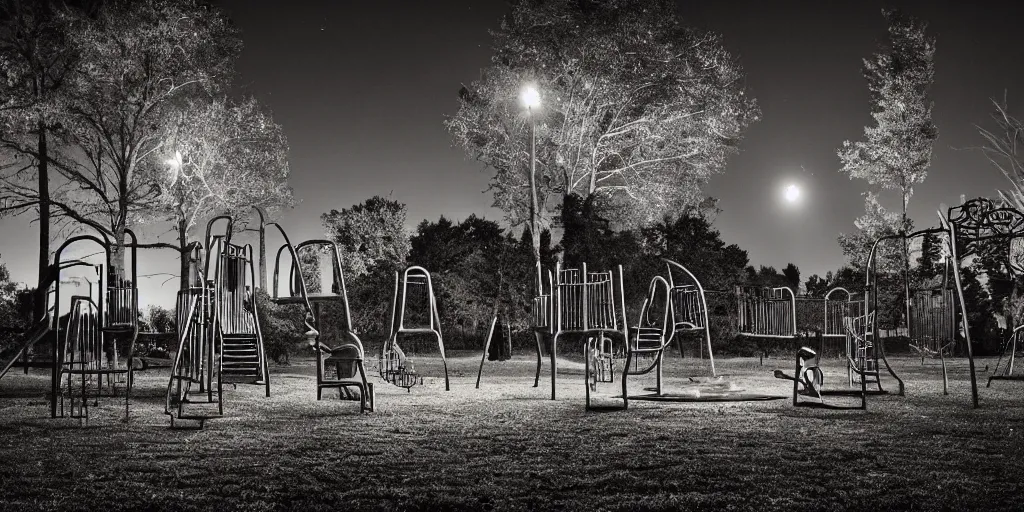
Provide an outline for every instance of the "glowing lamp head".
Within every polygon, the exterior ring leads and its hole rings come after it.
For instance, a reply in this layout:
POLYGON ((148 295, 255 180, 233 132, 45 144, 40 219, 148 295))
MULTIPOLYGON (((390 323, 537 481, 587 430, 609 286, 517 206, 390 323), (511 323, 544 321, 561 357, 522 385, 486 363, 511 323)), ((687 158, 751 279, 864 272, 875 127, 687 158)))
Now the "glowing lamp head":
POLYGON ((540 94, 538 90, 533 86, 525 86, 521 94, 521 100, 524 106, 531 110, 539 107, 541 103, 540 94))
POLYGON ((165 163, 170 167, 171 171, 171 182, 172 184, 176 183, 179 174, 181 170, 182 164, 182 157, 180 151, 176 151, 174 156, 166 160, 165 163))
POLYGON ((784 199, 789 203, 794 203, 799 200, 801 195, 801 190, 795 184, 791 184, 786 186, 784 190, 784 199))

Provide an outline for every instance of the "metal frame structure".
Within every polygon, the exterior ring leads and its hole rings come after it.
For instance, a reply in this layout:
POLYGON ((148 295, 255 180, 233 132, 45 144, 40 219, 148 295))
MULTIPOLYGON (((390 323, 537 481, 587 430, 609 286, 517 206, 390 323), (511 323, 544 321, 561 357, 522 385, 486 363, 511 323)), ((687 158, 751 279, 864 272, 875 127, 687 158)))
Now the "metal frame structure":
POLYGON ((537 360, 534 387, 539 387, 539 383, 543 359, 543 346, 544 338, 551 335, 554 313, 553 289, 554 281, 550 270, 545 272, 539 262, 536 265, 536 289, 531 305, 531 320, 530 325, 535 337, 537 353, 537 360), (547 286, 544 279, 545 273, 547 286))
MULTIPOLYGON (((375 397, 373 385, 367 381, 365 367, 365 352, 363 344, 352 328, 351 315, 339 252, 335 242, 324 239, 307 240, 293 246, 281 230, 286 242, 278 249, 275 259, 272 300, 279 304, 299 304, 306 307, 308 332, 304 333, 317 356, 317 400, 321 400, 323 389, 337 388, 341 399, 360 400, 360 412, 373 412, 375 397), (331 261, 331 285, 329 291, 317 290, 310 292, 309 273, 305 271, 301 257, 308 252, 318 258, 322 254, 327 254, 331 261), (324 306, 328 304, 337 304, 342 312, 341 325, 335 327, 343 340, 330 345, 321 340, 323 330, 324 306), (280 294, 282 256, 287 249, 291 261, 288 279, 288 295, 280 294), (358 390, 358 395, 352 394, 352 389, 358 390)), ((262 230, 268 224, 261 222, 262 230)))
POLYGON ((825 294, 823 306, 824 312, 822 337, 846 337, 844 318, 850 316, 850 305, 854 303, 852 293, 842 287, 834 287, 825 294), (845 294, 845 300, 838 300, 830 298, 838 292, 840 294, 845 294))
POLYGON ((790 287, 778 287, 770 288, 737 286, 736 291, 738 308, 737 323, 738 334, 742 336, 769 338, 795 338, 797 334, 797 326, 796 303, 795 295, 790 287))
POLYGON ((622 387, 623 409, 627 409, 630 400, 670 402, 737 401, 778 399, 784 397, 749 393, 735 387, 733 383, 717 375, 710 339, 709 315, 703 286, 693 273, 680 264, 666 259, 666 276, 654 276, 649 286, 648 292, 640 311, 639 321, 631 330, 631 337, 627 344, 626 359, 622 374, 622 387), (686 331, 700 333, 702 340, 707 346, 712 379, 699 381, 691 378, 696 387, 683 394, 666 393, 663 386, 663 364, 666 352, 680 334, 686 331), (655 386, 650 394, 630 394, 628 383, 630 376, 641 376, 655 371, 655 386))
POLYGON ((133 380, 133 352, 138 333, 138 311, 137 236, 127 228, 124 235, 129 239, 124 248, 130 250, 131 280, 113 273, 111 243, 104 234, 75 236, 67 240, 55 251, 53 267, 57 274, 54 279, 53 332, 51 387, 50 397, 51 417, 64 416, 64 399, 69 398, 70 417, 88 420, 90 386, 96 385, 93 400, 103 395, 103 378, 107 377, 107 388, 111 395, 116 394, 116 384, 123 383, 125 390, 125 418, 129 413, 130 396, 133 380), (61 327, 61 312, 59 271, 78 266, 94 267, 99 277, 95 296, 90 285, 89 295, 71 297, 67 326, 61 327), (94 265, 78 260, 64 261, 62 257, 65 249, 79 242, 88 242, 98 246, 103 257, 103 264, 94 265), (130 336, 126 364, 121 367, 117 351, 117 337, 130 336))
MULTIPOLYGON (((886 392, 881 387, 877 362, 871 364, 874 347, 869 326, 873 324, 874 312, 855 317, 847 316, 843 319, 849 388, 829 390, 824 389, 824 373, 821 368, 821 348, 824 342, 824 334, 818 331, 819 352, 803 345, 797 351, 793 377, 780 370, 775 370, 774 374, 776 378, 793 381, 792 399, 794 407, 814 407, 830 409, 854 409, 867 410, 867 396, 872 393, 882 394, 886 392), (849 396, 860 397, 859 405, 855 406, 836 405, 825 401, 825 396, 849 396), (867 389, 868 383, 875 383, 878 389, 872 392, 867 389), (857 375, 859 379, 856 383, 852 375, 857 375)), ((903 390, 902 380, 900 381, 900 394, 903 390)))
POLYGON ((437 341, 444 371, 445 390, 450 392, 450 383, 441 327, 431 276, 425 268, 418 266, 410 266, 402 272, 395 272, 395 286, 392 304, 391 327, 388 338, 382 346, 379 358, 379 372, 382 379, 392 384, 409 390, 418 383, 422 383, 422 377, 415 371, 398 342, 401 336, 411 334, 423 334, 433 336, 437 341), (425 293, 427 311, 420 311, 427 318, 426 325, 414 326, 406 325, 410 284, 425 293))
MULTIPOLYGON (((584 337, 586 404, 590 407, 591 385, 598 381, 611 383, 614 370, 611 360, 614 354, 613 343, 609 335, 616 334, 625 340, 627 336, 627 327, 623 297, 621 265, 615 271, 589 272, 585 263, 578 269, 563 269, 557 263, 549 296, 537 296, 534 303, 534 328, 538 335, 538 350, 543 335, 551 336, 550 358, 551 368, 551 399, 556 400, 558 341, 565 336, 576 335, 584 337), (546 328, 535 324, 547 323, 546 328)), ((539 378, 541 363, 538 359, 537 382, 539 378)))
POLYGON ((707 305, 703 287, 694 274, 680 264, 666 259, 666 277, 655 276, 650 283, 647 296, 641 307, 640 316, 627 345, 626 361, 623 368, 622 381, 623 408, 627 408, 629 399, 643 399, 663 396, 663 364, 665 352, 682 332, 702 332, 702 341, 706 343, 712 376, 717 375, 711 343, 707 305), (631 396, 628 390, 628 377, 648 374, 656 370, 655 395, 631 396), (675 273, 687 279, 681 283, 677 282, 675 273))
POLYGON ((1001 353, 993 372, 988 381, 986 387, 991 387, 992 381, 997 380, 1024 381, 1024 375, 1015 375, 1014 371, 1015 357, 1018 345, 1024 335, 1024 323, 1013 329, 1011 334, 1004 343, 1001 353), (1009 348, 1010 353, 1007 361, 1007 365, 1003 367, 1003 374, 999 375, 999 368, 1009 348))
POLYGON ((201 429, 206 419, 223 416, 223 383, 251 383, 265 386, 265 396, 270 397, 269 365, 267 360, 255 297, 256 281, 252 245, 239 245, 232 242, 235 219, 228 215, 220 215, 208 220, 204 245, 195 243, 188 249, 191 273, 188 290, 179 290, 177 300, 178 350, 172 363, 165 402, 165 410, 174 428, 176 420, 197 420, 201 429), (214 235, 214 228, 219 222, 224 224, 223 232, 214 235))
POLYGON ((1019 239, 1024 237, 1024 213, 1009 206, 996 206, 989 200, 982 197, 965 202, 959 206, 949 208, 944 216, 939 212, 942 227, 948 234, 947 246, 949 250, 953 276, 958 297, 969 364, 973 408, 979 408, 979 402, 976 370, 971 339, 969 322, 964 299, 964 286, 960 269, 961 261, 978 253, 983 244, 994 241, 1006 240, 1007 248, 1003 264, 1012 277, 1024 273, 1024 254, 1019 239))
MULTIPOLYGON (((901 233, 883 236, 876 239, 872 246, 868 256, 866 283, 865 307, 867 311, 878 311, 878 287, 877 264, 879 247, 885 242, 895 240, 901 240, 905 242, 915 238, 931 234, 937 234, 948 233, 945 228, 928 228, 909 233, 901 233)), ((917 331, 918 324, 927 325, 920 317, 924 309, 919 305, 918 293, 909 297, 907 312, 913 318, 907 318, 908 335, 911 339, 911 345, 922 357, 922 362, 926 355, 932 355, 930 349, 917 331)), ((940 319, 940 324, 945 325, 947 331, 945 335, 949 340, 933 340, 936 345, 934 355, 940 358, 943 369, 944 383, 947 378, 944 353, 951 345, 954 339, 954 323, 952 318, 940 319)), ((942 290, 947 288, 949 265, 947 261, 943 282, 942 290)), ((877 339, 881 340, 877 323, 877 314, 874 319, 873 331, 877 339)), ((880 347, 881 355, 885 358, 884 347, 880 347)), ((948 315, 952 315, 954 308, 950 307, 948 315)), ((886 360, 884 361, 887 367, 893 373, 886 360)), ((944 306, 952 306, 951 304, 944 304, 944 306)))
MULTIPOLYGON (((39 293, 46 303, 44 308, 45 312, 44 316, 36 321, 34 325, 27 331, 23 343, 19 349, 13 353, 0 369, 0 380, 7 374, 12 367, 21 359, 25 374, 28 374, 29 367, 33 364, 30 360, 30 352, 34 345, 42 340, 50 337, 54 329, 55 315, 54 317, 55 307, 51 302, 51 295, 55 295, 61 271, 78 266, 86 266, 90 264, 75 260, 70 260, 60 265, 54 264, 49 265, 47 274, 41 285, 39 293)), ((52 367, 52 360, 44 366, 48 368, 52 367)))

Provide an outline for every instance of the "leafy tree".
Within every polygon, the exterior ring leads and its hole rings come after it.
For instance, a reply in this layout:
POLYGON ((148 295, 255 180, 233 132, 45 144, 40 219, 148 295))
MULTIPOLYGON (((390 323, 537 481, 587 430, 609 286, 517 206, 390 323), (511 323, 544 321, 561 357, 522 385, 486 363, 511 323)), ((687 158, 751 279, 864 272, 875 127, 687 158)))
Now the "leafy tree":
POLYGON ((836 272, 828 272, 825 279, 827 282, 828 289, 839 287, 846 289, 853 293, 857 293, 862 292, 865 284, 865 277, 862 272, 859 272, 850 266, 844 266, 839 268, 836 272))
MULTIPOLYGON (((37 289, 41 289, 49 268, 51 215, 50 192, 50 166, 54 158, 54 132, 60 132, 58 111, 60 107, 59 99, 69 75, 77 64, 77 55, 67 41, 68 24, 62 12, 76 2, 59 3, 47 0, 28 2, 13 0, 1 0, 0 5, 0 214, 22 214, 34 211, 38 214, 39 238, 37 289)), ((34 317, 42 317, 45 309, 45 297, 35 299, 34 317)))
POLYGON ((386 334, 389 327, 390 311, 394 286, 394 272, 404 267, 411 247, 405 229, 407 207, 403 203, 375 195, 362 203, 340 210, 333 210, 321 215, 321 220, 329 238, 337 243, 345 276, 352 318, 353 329, 364 334, 386 334))
POLYGON ((470 324, 474 327, 487 322, 494 313, 498 296, 500 255, 505 241, 501 228, 494 222, 472 215, 461 223, 454 223, 443 216, 436 222, 422 221, 417 228, 417 232, 411 239, 410 263, 422 266, 431 271, 442 319, 453 324, 470 324))
MULTIPOLYGON (((994 303, 988 291, 978 278, 980 274, 979 269, 972 265, 968 265, 961 268, 961 274, 963 286, 964 302, 972 342, 979 345, 981 349, 975 351, 981 354, 990 354, 998 350, 998 343, 992 344, 995 327, 995 320, 992 315, 994 303)), ((961 315, 958 311, 958 319, 961 315)))
POLYGON ((295 305, 279 305, 273 302, 265 289, 255 289, 254 298, 267 353, 275 362, 280 364, 289 362, 289 356, 297 352, 299 347, 303 346, 305 341, 304 334, 306 328, 303 322, 305 313, 301 306, 295 305))
POLYGON ((609 226, 609 221, 603 216, 595 197, 591 195, 584 197, 573 193, 564 197, 561 217, 564 230, 563 237, 559 244, 563 252, 563 260, 565 268, 581 268, 582 263, 587 263, 590 269, 606 271, 621 260, 609 254, 609 247, 615 235, 609 226))
POLYGON ((942 241, 938 234, 929 233, 922 235, 921 242, 920 255, 916 261, 917 265, 916 270, 917 279, 923 283, 930 283, 940 277, 944 271, 942 267, 942 241))
POLYGON ((792 263, 788 263, 786 267, 782 270, 782 274, 787 282, 787 286, 795 293, 799 293, 800 279, 800 272, 798 267, 792 263))
POLYGON ((157 305, 150 305, 147 312, 148 322, 153 331, 160 333, 176 332, 176 322, 174 312, 157 305))
POLYGON ((790 286, 790 281, 787 277, 772 266, 762 266, 757 267, 749 266, 746 269, 747 278, 745 283, 749 286, 768 287, 783 287, 790 286))
MULTIPOLYGON (((172 158, 168 160, 170 174, 166 187, 171 193, 158 196, 158 216, 167 216, 175 220, 179 249, 184 256, 189 243, 189 233, 199 221, 210 216, 211 212, 244 213, 255 205, 270 213, 293 204, 291 190, 287 184, 289 169, 287 160, 288 144, 282 130, 252 97, 236 103, 222 96, 208 99, 200 97, 186 98, 171 131, 172 158)), ((187 258, 181 257, 181 287, 186 289, 188 279, 187 258)), ((265 265, 261 265, 261 284, 265 285, 265 265)))
POLYGON ((411 241, 410 263, 423 266, 432 272, 442 321, 450 325, 470 326, 470 330, 475 332, 480 325, 486 326, 492 317, 499 315, 508 330, 519 330, 527 326, 534 283, 534 261, 528 238, 518 240, 510 234, 505 234, 497 223, 472 215, 458 224, 442 217, 436 222, 422 221, 411 241))
MULTIPOLYGON (((695 274, 706 290, 729 290, 735 285, 742 283, 745 278, 744 270, 749 261, 747 253, 735 244, 727 244, 722 240, 720 232, 712 227, 711 221, 706 214, 696 210, 690 210, 675 218, 665 217, 661 222, 640 230, 649 255, 655 258, 666 258, 681 264, 695 274)), ((661 262, 657 261, 659 271, 663 268, 661 262)))
POLYGON ((805 283, 806 295, 810 297, 822 298, 827 294, 830 289, 828 277, 822 278, 816 274, 812 274, 805 283))
MULTIPOLYGON (((900 215, 896 213, 888 212, 879 202, 876 194, 869 192, 865 194, 865 214, 857 219, 854 224, 858 231, 851 234, 839 234, 838 241, 845 256, 854 269, 858 271, 864 271, 872 247, 879 238, 896 234, 902 231, 900 215)), ((876 263, 878 271, 885 274, 897 272, 902 268, 903 257, 897 242, 890 241, 881 243, 877 248, 876 263)), ((910 231, 910 226, 906 224, 906 231, 910 231)))
POLYGON ((754 101, 744 93, 742 70, 716 35, 682 27, 676 16, 674 2, 629 0, 583 2, 564 0, 541 2, 518 0, 494 35, 494 56, 480 79, 460 90, 460 111, 445 122, 448 129, 469 155, 495 170, 491 183, 496 206, 504 211, 511 226, 525 225, 530 229, 535 259, 540 259, 540 233, 550 225, 550 196, 595 195, 620 207, 617 221, 648 221, 701 201, 700 186, 721 169, 747 126, 760 115, 754 101), (530 122, 536 121, 537 176, 530 174, 528 120, 517 99, 524 84, 533 82, 541 93, 543 103, 530 122))
POLYGON ((93 17, 72 11, 68 39, 80 58, 74 73, 69 76, 67 94, 62 96, 62 119, 68 131, 66 139, 78 158, 61 160, 55 167, 64 183, 61 190, 52 194, 51 203, 65 216, 106 234, 112 241, 114 272, 123 274, 124 230, 157 206, 166 169, 163 159, 166 140, 166 120, 175 119, 185 97, 201 92, 215 93, 229 83, 234 59, 242 48, 235 27, 217 10, 197 0, 146 0, 138 2, 105 2, 93 17))
MULTIPOLYGON (((854 143, 846 140, 838 153, 843 165, 842 172, 886 189, 895 189, 901 192, 901 228, 909 230, 907 207, 914 185, 924 181, 930 163, 934 141, 938 136, 938 130, 932 120, 932 102, 929 95, 934 78, 935 39, 926 35, 926 24, 895 10, 885 9, 883 13, 889 25, 889 40, 872 58, 864 60, 864 73, 871 94, 872 110, 875 126, 865 127, 865 140, 854 143)), ((903 240, 901 253, 905 293, 909 293, 909 253, 906 240, 903 240)), ((906 313, 909 318, 909 302, 906 313)))
POLYGON ((24 298, 30 294, 23 293, 15 282, 11 281, 10 274, 5 264, 0 263, 0 354, 21 340, 21 335, 31 326, 32 312, 24 310, 24 298))
POLYGON ((407 207, 403 203, 376 195, 362 203, 340 210, 333 210, 320 216, 329 237, 337 243, 342 260, 343 269, 347 278, 357 278, 370 272, 373 266, 383 263, 388 265, 388 273, 404 265, 410 250, 410 243, 404 227, 407 215, 407 207))

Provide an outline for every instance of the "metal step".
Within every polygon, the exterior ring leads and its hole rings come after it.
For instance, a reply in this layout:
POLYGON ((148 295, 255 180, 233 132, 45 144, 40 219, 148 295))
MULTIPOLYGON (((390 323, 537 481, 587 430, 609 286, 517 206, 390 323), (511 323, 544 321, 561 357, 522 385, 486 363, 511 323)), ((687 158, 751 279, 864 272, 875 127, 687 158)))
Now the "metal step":
POLYGON ((223 357, 226 361, 229 360, 235 361, 242 360, 258 360, 258 354, 254 351, 251 353, 240 354, 238 353, 224 353, 223 357))

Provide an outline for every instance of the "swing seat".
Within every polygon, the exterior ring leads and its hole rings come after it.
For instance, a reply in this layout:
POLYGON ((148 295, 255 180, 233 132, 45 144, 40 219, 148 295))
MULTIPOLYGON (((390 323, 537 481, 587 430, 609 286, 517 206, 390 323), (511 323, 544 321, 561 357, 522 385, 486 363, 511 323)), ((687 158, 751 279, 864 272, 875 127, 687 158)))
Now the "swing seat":
POLYGON ((392 349, 385 351, 381 358, 381 377, 387 382, 399 387, 408 389, 421 382, 421 379, 399 346, 394 345, 392 349))
POLYGON ((336 371, 336 379, 352 379, 358 377, 358 364, 362 360, 359 347, 354 344, 346 344, 331 349, 329 357, 324 360, 325 367, 334 367, 336 371))

